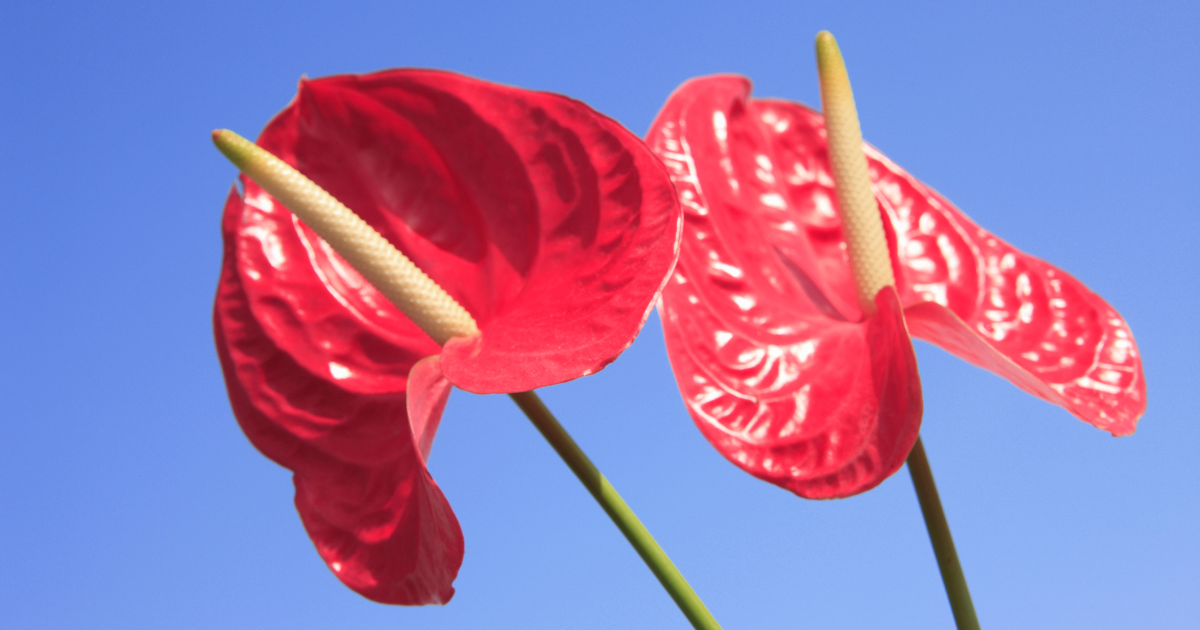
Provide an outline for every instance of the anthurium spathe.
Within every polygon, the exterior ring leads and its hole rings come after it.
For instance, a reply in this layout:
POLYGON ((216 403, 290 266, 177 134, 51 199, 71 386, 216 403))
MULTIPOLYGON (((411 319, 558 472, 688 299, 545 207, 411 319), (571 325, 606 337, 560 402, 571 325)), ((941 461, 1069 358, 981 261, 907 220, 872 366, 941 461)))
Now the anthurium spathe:
POLYGON ((395 70, 302 81, 297 98, 265 127, 257 143, 343 202, 466 310, 471 327, 431 338, 307 225, 248 177, 228 197, 223 222, 225 255, 214 315, 217 345, 236 417, 254 446, 295 473, 297 511, 321 556, 342 582, 372 600, 400 604, 445 603, 464 552, 459 524, 425 464, 451 385, 478 393, 521 392, 594 373, 616 358, 637 334, 677 255, 681 215, 667 172, 641 141, 615 122, 566 97, 511 88, 439 71, 395 70))
POLYGON ((829 163, 823 116, 799 103, 750 98, 750 81, 738 76, 715 76, 688 81, 672 95, 649 131, 648 142, 671 171, 684 206, 685 232, 680 261, 661 301, 668 350, 685 402, 701 431, 726 457, 752 474, 811 498, 841 497, 871 488, 899 468, 916 438, 920 415, 919 386, 904 325, 910 331, 1117 436, 1131 434, 1146 404, 1140 357, 1128 327, 1115 310, 1070 275, 1001 241, 867 144, 864 148, 895 275, 895 288, 879 292, 877 313, 865 315, 855 292, 829 163))

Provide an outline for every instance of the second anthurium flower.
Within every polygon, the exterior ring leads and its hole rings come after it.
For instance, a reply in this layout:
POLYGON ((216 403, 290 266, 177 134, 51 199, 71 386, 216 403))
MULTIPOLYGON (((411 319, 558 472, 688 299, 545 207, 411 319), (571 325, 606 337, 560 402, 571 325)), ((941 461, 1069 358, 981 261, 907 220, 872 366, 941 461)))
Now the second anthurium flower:
POLYGON ((867 144, 863 147, 896 283, 877 294, 874 313, 866 313, 856 293, 828 154, 824 117, 800 103, 750 98, 750 81, 726 74, 686 82, 668 99, 646 139, 672 172, 686 216, 681 259, 661 298, 666 340, 678 384, 696 425, 720 452, 745 471, 809 498, 845 497, 874 487, 903 464, 918 435, 921 411, 920 388, 908 332, 1006 378, 1019 387, 1116 436, 1132 433, 1146 405, 1140 357, 1128 326, 1111 306, 1070 275, 1001 241, 867 144))
POLYGON ((305 224, 247 177, 228 197, 223 222, 225 257, 213 316, 218 349, 235 415, 254 446, 295 473, 297 511, 321 556, 342 582, 372 600, 399 605, 448 602, 463 553, 463 538, 454 514, 424 465, 452 385, 477 393, 514 393, 563 382, 598 371, 631 345, 678 255, 681 213, 666 169, 639 139, 615 122, 566 97, 496 85, 445 72, 398 70, 303 81, 296 99, 267 125, 257 142, 350 208, 466 309, 479 333, 449 338, 443 347, 414 324, 305 224))

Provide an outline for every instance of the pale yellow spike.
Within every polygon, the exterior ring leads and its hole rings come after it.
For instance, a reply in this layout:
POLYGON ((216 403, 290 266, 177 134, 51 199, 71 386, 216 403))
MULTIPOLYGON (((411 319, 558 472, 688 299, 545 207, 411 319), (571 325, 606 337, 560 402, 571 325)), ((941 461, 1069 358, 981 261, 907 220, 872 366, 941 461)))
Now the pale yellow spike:
POLYGON ((244 173, 291 211, 323 239, 391 302, 436 342, 442 345, 451 338, 477 335, 479 330, 472 316, 447 293, 377 232, 353 212, 309 179, 265 150, 229 130, 213 131, 213 140, 218 149, 244 173))
POLYGON ((836 187, 838 202, 858 303, 865 315, 870 316, 876 312, 874 300, 880 290, 895 283, 890 257, 878 207, 870 183, 859 121, 845 65, 836 41, 828 31, 821 31, 815 39, 823 107, 828 139, 828 149, 836 187))

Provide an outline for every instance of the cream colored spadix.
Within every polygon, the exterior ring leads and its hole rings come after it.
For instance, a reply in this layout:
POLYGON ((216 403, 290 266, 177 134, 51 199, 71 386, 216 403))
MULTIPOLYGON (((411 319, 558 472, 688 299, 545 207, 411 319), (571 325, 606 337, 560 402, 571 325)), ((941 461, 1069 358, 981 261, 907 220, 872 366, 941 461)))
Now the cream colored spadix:
POLYGON ((836 41, 828 31, 821 31, 816 38, 816 49, 829 153, 852 274, 858 303, 864 314, 870 316, 876 312, 874 300, 880 290, 895 283, 889 252, 877 204, 870 183, 859 121, 845 65, 836 41))
POLYGON ((479 330, 472 316, 439 286, 377 232, 353 212, 309 179, 268 152, 229 130, 213 131, 213 140, 218 149, 244 173, 291 211, 324 240, 378 290, 437 343, 443 344, 452 337, 464 337, 478 334, 479 330))

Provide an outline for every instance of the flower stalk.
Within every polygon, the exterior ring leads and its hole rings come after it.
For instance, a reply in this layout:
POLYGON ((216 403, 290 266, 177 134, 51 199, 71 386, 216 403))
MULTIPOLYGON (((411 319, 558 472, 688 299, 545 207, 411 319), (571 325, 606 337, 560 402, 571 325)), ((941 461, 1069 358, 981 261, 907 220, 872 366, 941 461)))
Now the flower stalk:
MULTIPOLYGON (((876 312, 875 298, 880 290, 895 285, 890 255, 879 211, 869 178, 860 125, 844 61, 833 35, 826 30, 816 36, 816 48, 829 154, 857 300, 865 316, 869 317, 876 312)), ((907 463, 958 630, 979 630, 979 623, 922 442, 918 436, 907 463)))
POLYGON ((718 623, 658 543, 608 481, 579 447, 533 391, 509 394, 610 517, 654 574, 696 630, 720 630, 718 623))
POLYGON ((907 460, 909 470, 939 567, 957 627, 961 630, 979 630, 979 625, 963 571, 954 545, 949 525, 942 507, 928 460, 919 436, 907 460))

